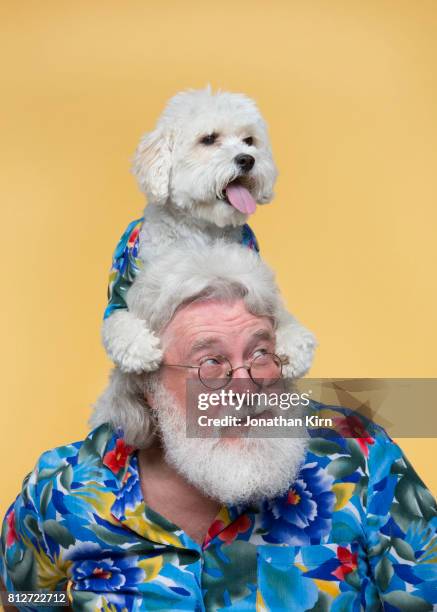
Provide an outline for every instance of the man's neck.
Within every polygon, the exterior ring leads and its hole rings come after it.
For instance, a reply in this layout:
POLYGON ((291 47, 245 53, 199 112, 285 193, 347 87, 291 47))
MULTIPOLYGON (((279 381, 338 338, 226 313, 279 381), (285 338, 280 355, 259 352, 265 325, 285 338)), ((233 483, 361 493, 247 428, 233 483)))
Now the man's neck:
POLYGON ((211 524, 221 508, 221 504, 204 495, 201 491, 188 482, 170 465, 166 462, 162 448, 156 443, 147 449, 141 449, 138 453, 138 460, 141 486, 143 495, 146 505, 182 529, 196 542, 202 544, 211 524))

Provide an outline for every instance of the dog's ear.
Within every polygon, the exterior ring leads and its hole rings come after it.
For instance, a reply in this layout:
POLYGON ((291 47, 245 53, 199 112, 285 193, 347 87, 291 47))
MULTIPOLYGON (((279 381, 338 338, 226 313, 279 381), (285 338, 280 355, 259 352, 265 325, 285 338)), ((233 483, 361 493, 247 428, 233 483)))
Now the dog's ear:
POLYGON ((141 139, 134 156, 132 171, 136 177, 141 190, 145 193, 149 201, 160 205, 164 205, 168 199, 169 193, 169 184, 171 161, 171 147, 169 135, 162 128, 158 128, 152 132, 145 134, 141 139))

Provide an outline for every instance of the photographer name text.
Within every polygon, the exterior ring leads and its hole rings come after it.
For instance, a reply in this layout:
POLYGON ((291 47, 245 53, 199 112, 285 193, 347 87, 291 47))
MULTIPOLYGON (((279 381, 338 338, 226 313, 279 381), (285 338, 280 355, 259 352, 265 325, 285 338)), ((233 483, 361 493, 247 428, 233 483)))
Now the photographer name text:
POLYGON ((229 415, 219 418, 209 417, 206 415, 200 415, 197 420, 199 427, 245 427, 249 426, 274 427, 312 427, 316 428, 327 427, 334 427, 333 419, 329 418, 323 418, 316 415, 308 415, 304 418, 298 417, 293 418, 280 415, 269 418, 261 417, 256 417, 249 415, 243 418, 233 415, 229 415))

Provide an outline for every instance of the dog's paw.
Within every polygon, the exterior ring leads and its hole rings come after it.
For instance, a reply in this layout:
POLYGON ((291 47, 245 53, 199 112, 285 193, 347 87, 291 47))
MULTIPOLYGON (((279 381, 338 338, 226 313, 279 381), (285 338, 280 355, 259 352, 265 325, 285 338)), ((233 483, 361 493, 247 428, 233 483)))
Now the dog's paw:
POLYGON ((158 369, 162 360, 163 352, 160 347, 160 341, 151 331, 146 328, 141 331, 125 350, 118 364, 120 368, 123 372, 133 372, 137 373, 154 371, 158 369))
POLYGON ((276 352, 283 361, 283 367, 282 371, 285 378, 296 378, 305 375, 308 371, 312 364, 315 350, 317 346, 317 342, 313 334, 308 330, 295 321, 279 325, 276 334, 276 352))
POLYGON ((110 315, 103 323, 102 332, 103 343, 108 355, 121 371, 128 373, 138 373, 157 370, 162 360, 163 353, 160 347, 160 340, 147 326, 145 321, 139 319, 126 310, 119 310, 110 315))

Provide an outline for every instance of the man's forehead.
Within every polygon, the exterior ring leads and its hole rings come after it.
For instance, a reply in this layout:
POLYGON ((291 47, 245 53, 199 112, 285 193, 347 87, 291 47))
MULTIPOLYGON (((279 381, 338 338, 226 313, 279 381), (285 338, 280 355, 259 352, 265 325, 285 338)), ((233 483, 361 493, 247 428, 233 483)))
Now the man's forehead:
MULTIPOLYGON (((192 337, 191 350, 197 350, 213 346, 222 342, 224 338, 221 334, 209 334, 199 333, 197 337, 193 338, 192 337)), ((247 334, 246 341, 257 341, 261 340, 270 341, 274 341, 274 335, 271 329, 265 328, 261 328, 251 333, 247 334)))
POLYGON ((226 302, 215 300, 208 300, 189 304, 178 311, 165 330, 164 335, 168 341, 173 341, 184 337, 184 343, 191 345, 198 342, 210 343, 215 340, 230 334, 247 335, 257 335, 264 338, 273 337, 273 322, 269 317, 254 315, 247 310, 245 302, 241 299, 233 302, 226 302))

